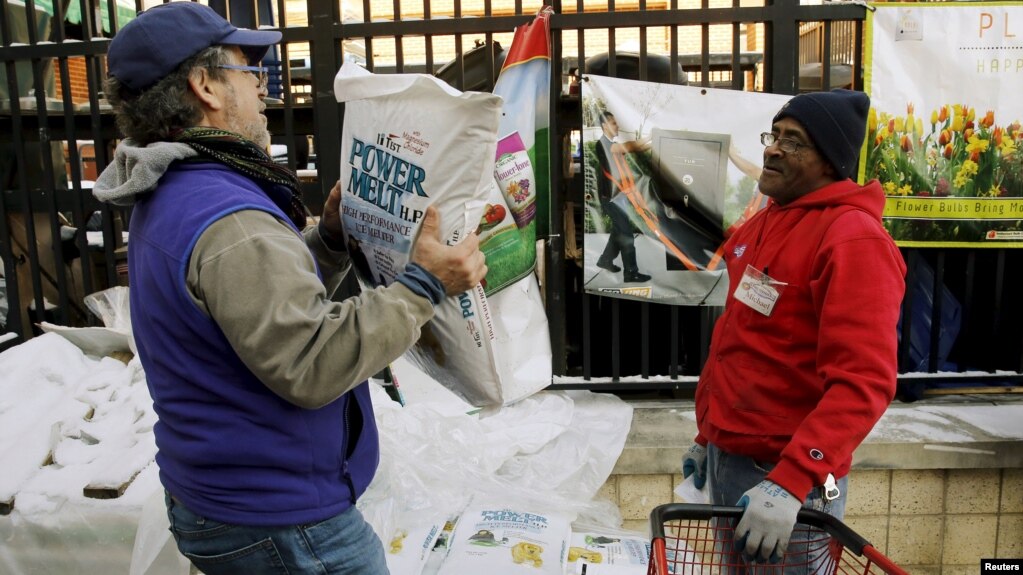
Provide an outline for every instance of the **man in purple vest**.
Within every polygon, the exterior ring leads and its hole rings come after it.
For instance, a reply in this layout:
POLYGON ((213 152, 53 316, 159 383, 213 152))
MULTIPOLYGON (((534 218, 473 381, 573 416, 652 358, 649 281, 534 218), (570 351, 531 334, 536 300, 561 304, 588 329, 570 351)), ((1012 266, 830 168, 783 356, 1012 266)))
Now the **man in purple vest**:
POLYGON ((437 211, 429 209, 407 268, 393 284, 336 302, 330 297, 349 267, 339 216, 340 188, 331 190, 318 225, 308 227, 295 175, 267 157, 268 135, 265 116, 266 74, 257 64, 281 33, 238 29, 203 4, 176 1, 149 9, 119 31, 109 46, 107 92, 124 139, 94 189, 99 200, 133 206, 128 257, 131 312, 135 340, 159 420, 154 430, 171 528, 181 552, 206 575, 279 573, 386 574, 383 546, 354 505, 374 476, 379 457, 377 432, 366 380, 413 345, 440 300, 475 286, 487 272, 475 235, 455 247, 440 242, 437 211))

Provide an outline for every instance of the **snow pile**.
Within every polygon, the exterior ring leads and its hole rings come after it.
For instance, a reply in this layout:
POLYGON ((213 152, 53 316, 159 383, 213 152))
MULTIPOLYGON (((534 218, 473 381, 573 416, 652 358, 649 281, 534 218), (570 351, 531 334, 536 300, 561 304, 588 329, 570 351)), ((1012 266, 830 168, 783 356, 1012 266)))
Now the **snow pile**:
MULTIPOLYGON (((84 333, 76 332, 70 341, 65 333, 48 333, 0 353, 0 537, 0 573, 12 575, 50 573, 63 575, 104 573, 187 574, 169 538, 152 432, 156 418, 139 359, 122 360, 85 353, 71 341, 84 333)), ((513 503, 529 500, 611 526, 621 524, 617 508, 609 502, 593 501, 624 447, 631 424, 632 408, 616 397, 585 392, 542 392, 511 406, 470 413, 466 404, 400 360, 395 366, 410 404, 404 408, 389 399, 381 386, 372 386, 381 438, 381 467, 360 506, 386 544, 409 527, 408 518, 447 517, 460 513, 473 494, 488 493, 513 503)))

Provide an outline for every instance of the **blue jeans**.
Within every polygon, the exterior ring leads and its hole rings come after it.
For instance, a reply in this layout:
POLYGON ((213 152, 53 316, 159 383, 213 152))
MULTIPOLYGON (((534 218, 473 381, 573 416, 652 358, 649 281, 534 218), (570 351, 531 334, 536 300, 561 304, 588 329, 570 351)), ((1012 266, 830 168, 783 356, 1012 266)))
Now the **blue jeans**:
MULTIPOLYGON (((774 464, 755 461, 751 458, 728 453, 711 444, 708 447, 707 476, 711 503, 715 505, 734 506, 746 491, 760 483, 773 468, 774 464)), ((755 569, 742 560, 738 553, 733 553, 730 531, 728 541, 719 542, 726 559, 722 562, 737 566, 746 565, 747 569, 725 569, 723 573, 740 573, 744 571, 793 575, 833 572, 825 566, 829 560, 825 534, 817 530, 808 529, 798 523, 789 542, 785 567, 773 568, 769 565, 758 565, 755 569)), ((844 514, 848 483, 848 477, 843 477, 836 482, 841 493, 839 497, 830 501, 826 500, 820 487, 813 488, 804 500, 803 507, 827 513, 841 520, 844 514)))
POLYGON ((370 526, 354 506, 338 515, 315 524, 275 527, 254 527, 225 524, 196 514, 168 494, 166 500, 171 529, 180 552, 206 575, 264 575, 277 574, 384 575, 388 573, 382 544, 370 526))

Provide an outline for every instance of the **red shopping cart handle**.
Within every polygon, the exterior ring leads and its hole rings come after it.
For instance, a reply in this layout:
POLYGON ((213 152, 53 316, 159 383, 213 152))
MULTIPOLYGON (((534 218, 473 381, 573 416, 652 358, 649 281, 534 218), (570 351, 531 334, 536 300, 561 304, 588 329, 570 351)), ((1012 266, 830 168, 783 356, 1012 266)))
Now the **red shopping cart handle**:
MULTIPOLYGON (((676 542, 688 537, 689 532, 695 534, 698 541, 706 543, 707 531, 714 532, 709 536, 711 541, 718 529, 729 530, 728 526, 715 527, 713 519, 726 519, 736 523, 742 515, 745 508, 738 507, 690 504, 667 504, 656 507, 651 513, 651 557, 648 574, 665 575, 669 573, 666 549, 666 526, 679 531, 670 538, 676 542)), ((879 569, 886 575, 909 575, 840 520, 823 512, 804 509, 797 514, 797 523, 830 535, 833 551, 843 554, 842 566, 863 569, 863 575, 876 574, 875 567, 879 569), (846 552, 864 560, 845 562, 846 552)), ((682 562, 674 565, 684 567, 688 562, 691 552, 676 555, 675 559, 683 558, 682 562)), ((840 571, 827 571, 831 573, 847 573, 858 572, 844 569, 840 571)), ((712 561, 721 558, 712 552, 712 561)), ((713 567, 721 564, 711 563, 702 565, 713 567)), ((675 571, 679 573, 689 573, 686 571, 675 571)))
MULTIPOLYGON (((664 538, 664 523, 677 520, 709 520, 713 518, 731 518, 737 520, 741 517, 745 507, 679 503, 659 505, 651 513, 651 530, 653 537, 664 538)), ((865 547, 870 546, 869 542, 835 517, 826 513, 809 509, 801 509, 797 516, 797 523, 808 525, 821 529, 837 539, 842 545, 858 555, 862 555, 865 547)))

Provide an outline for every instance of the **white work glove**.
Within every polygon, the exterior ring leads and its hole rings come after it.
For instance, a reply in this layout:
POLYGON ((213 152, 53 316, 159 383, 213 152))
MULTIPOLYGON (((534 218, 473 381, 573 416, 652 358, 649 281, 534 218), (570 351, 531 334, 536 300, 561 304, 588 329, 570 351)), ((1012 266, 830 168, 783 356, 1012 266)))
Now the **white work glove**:
POLYGON ((694 486, 698 489, 702 489, 706 481, 707 457, 707 451, 706 447, 694 443, 683 457, 682 464, 683 477, 687 479, 690 475, 694 475, 693 482, 694 486))
POLYGON ((802 505, 799 499, 780 486, 769 480, 764 480, 745 493, 735 505, 746 508, 735 530, 735 546, 737 551, 741 551, 748 561, 776 563, 780 561, 786 549, 793 530, 798 512, 802 505))

